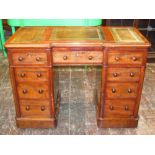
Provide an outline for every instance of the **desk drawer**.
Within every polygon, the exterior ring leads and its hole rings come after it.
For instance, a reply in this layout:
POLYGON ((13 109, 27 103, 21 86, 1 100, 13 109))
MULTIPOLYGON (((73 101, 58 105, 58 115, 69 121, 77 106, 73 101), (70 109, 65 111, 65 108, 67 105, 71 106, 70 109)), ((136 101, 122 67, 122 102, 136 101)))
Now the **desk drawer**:
POLYGON ((49 69, 43 68, 27 68, 23 67, 25 68, 21 67, 23 68, 15 68, 15 76, 17 81, 20 82, 32 81, 37 82, 48 81, 49 75, 49 69))
POLYGON ((101 64, 103 60, 103 52, 101 51, 65 51, 67 52, 59 51, 54 51, 53 54, 53 63, 58 64, 63 64, 61 63, 68 64, 81 64, 79 63, 86 64, 101 64))
POLYGON ((117 51, 109 51, 108 54, 108 64, 122 64, 137 65, 142 65, 144 61, 144 52, 131 52, 125 51, 121 52, 117 51))
POLYGON ((135 104, 135 101, 133 100, 107 100, 105 101, 105 105, 104 116, 107 117, 126 117, 133 116, 135 104))
POLYGON ((107 83, 106 90, 106 97, 109 98, 136 98, 137 96, 138 87, 138 83, 107 83))
POLYGON ((49 90, 47 82, 46 84, 44 83, 18 83, 17 86, 18 95, 20 99, 45 99, 49 98, 49 90))
POLYGON ((110 81, 139 81, 140 77, 140 68, 108 68, 107 71, 107 80, 110 81))
POLYGON ((47 65, 48 63, 47 54, 48 53, 44 52, 44 50, 35 50, 37 51, 33 50, 18 50, 16 51, 15 49, 14 53, 13 51, 11 55, 12 59, 12 64, 15 65, 47 65))
POLYGON ((20 107, 21 117, 50 117, 50 109, 49 102, 47 101, 36 101, 32 100, 28 101, 26 100, 22 100, 24 101, 20 101, 20 107))

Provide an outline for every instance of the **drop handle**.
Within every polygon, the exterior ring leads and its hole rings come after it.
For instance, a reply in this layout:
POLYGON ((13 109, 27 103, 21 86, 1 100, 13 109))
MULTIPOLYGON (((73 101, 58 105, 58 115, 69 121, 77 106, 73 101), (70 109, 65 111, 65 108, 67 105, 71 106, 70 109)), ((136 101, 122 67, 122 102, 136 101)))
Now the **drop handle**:
POLYGON ((23 57, 19 57, 18 59, 19 61, 23 61, 25 59, 23 57))
POLYGON ((120 59, 117 55, 115 58, 116 61, 119 61, 120 59))
POLYGON ((115 93, 116 91, 116 89, 114 88, 112 88, 112 93, 115 93))
POLYGON ((128 92, 128 93, 132 93, 132 91, 129 87, 128 92))
POLYGON ((36 61, 39 61, 37 62, 41 61, 41 58, 40 57, 36 57, 36 61))
POLYGON ((37 77, 41 77, 43 75, 41 73, 37 73, 37 77))
POLYGON ((67 56, 63 56, 63 59, 66 60, 69 58, 67 56))
POLYGON ((118 77, 118 73, 113 73, 114 78, 115 77, 118 77))
POLYGON ((41 88, 39 91, 38 89, 38 93, 41 94, 44 92, 41 88))
POLYGON ((28 91, 25 89, 23 89, 22 93, 23 91, 23 94, 26 94, 28 91))
POLYGON ((20 77, 24 78, 22 77, 25 77, 26 74, 25 73, 21 73, 20 76, 20 77))
POLYGON ((135 74, 132 72, 130 73, 130 77, 134 77, 135 74))
POLYGON ((109 107, 111 111, 115 109, 114 108, 111 104, 109 107))
POLYGON ((134 56, 133 58, 132 56, 132 60, 135 61, 138 59, 134 56))
POLYGON ((89 56, 88 59, 91 60, 93 59, 93 56, 89 56))
POLYGON ((130 108, 126 105, 124 109, 126 110, 124 111, 128 111, 129 109, 130 108))
POLYGON ((26 108, 26 111, 28 111, 30 110, 30 106, 26 106, 25 110, 26 108))
POLYGON ((41 111, 45 111, 45 106, 41 106, 41 111))

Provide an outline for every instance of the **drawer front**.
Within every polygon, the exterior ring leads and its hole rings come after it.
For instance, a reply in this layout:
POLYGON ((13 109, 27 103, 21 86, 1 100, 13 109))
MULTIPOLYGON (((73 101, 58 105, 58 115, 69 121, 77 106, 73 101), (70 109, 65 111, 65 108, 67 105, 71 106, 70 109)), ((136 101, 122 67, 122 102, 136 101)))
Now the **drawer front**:
POLYGON ((108 68, 107 71, 107 80, 110 81, 139 81, 140 77, 140 68, 108 68))
POLYGON ((144 52, 127 52, 123 51, 125 52, 114 51, 110 51, 109 53, 108 51, 108 64, 126 64, 133 65, 131 64, 136 65, 142 65, 144 60, 144 52))
POLYGON ((17 86, 18 95, 20 99, 45 99, 49 98, 49 95, 48 84, 42 83, 18 83, 17 86))
POLYGON ((133 116, 134 112, 135 102, 134 100, 107 100, 105 101, 105 105, 104 116, 107 117, 113 117, 115 116, 118 117, 116 116, 121 117, 126 117, 133 116))
POLYGON ((106 90, 106 97, 109 98, 135 98, 137 97, 138 83, 107 83, 106 90))
POLYGON ((25 68, 15 68, 15 75, 16 79, 18 82, 31 81, 36 81, 34 82, 40 81, 38 82, 44 81, 48 81, 49 75, 49 69, 43 68, 27 68, 23 67, 25 68))
POLYGON ((54 52, 53 53, 53 63, 58 64, 64 63, 67 64, 67 63, 70 64, 80 64, 78 63, 87 64, 93 64, 91 63, 97 64, 101 64, 103 60, 103 52, 101 51, 65 51, 67 52, 60 51, 56 51, 54 52))
POLYGON ((37 65, 47 65, 48 63, 47 54, 44 52, 33 52, 29 51, 31 52, 25 51, 27 52, 13 52, 12 55, 12 64, 15 65, 30 65, 28 64, 37 65))
POLYGON ((47 101, 36 101, 30 100, 32 101, 20 101, 20 107, 21 117, 50 117, 50 109, 49 102, 47 101))

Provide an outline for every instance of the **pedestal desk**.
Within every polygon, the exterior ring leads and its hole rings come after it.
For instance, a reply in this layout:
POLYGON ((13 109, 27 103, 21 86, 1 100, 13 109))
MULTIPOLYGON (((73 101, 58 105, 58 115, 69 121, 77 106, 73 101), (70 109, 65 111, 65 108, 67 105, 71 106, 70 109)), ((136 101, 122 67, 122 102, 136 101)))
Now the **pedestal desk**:
POLYGON ((9 62, 10 74, 16 111, 16 123, 19 128, 49 128, 56 127, 59 108, 60 96, 60 92, 54 91, 53 68, 55 66, 64 66, 87 65, 102 66, 102 78, 100 96, 96 105, 96 113, 97 125, 102 128, 123 127, 136 127, 138 123, 138 112, 140 101, 143 83, 146 61, 148 48, 150 44, 140 33, 136 28, 130 27, 23 27, 18 29, 14 35, 6 42, 5 46, 7 49, 9 62), (54 97, 54 93, 57 93, 57 97, 54 97))

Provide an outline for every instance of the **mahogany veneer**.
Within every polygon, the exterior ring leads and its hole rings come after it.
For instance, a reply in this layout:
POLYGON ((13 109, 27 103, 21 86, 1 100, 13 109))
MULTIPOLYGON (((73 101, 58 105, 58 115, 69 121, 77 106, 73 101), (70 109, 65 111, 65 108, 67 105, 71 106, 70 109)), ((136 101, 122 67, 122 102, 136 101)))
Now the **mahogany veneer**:
POLYGON ((144 38, 136 28, 128 27, 24 27, 18 29, 16 33, 6 42, 5 47, 7 48, 10 67, 10 74, 16 110, 16 122, 18 127, 23 128, 48 128, 56 126, 60 99, 60 93, 54 91, 53 70, 53 66, 59 66, 66 65, 64 66, 83 65, 97 65, 102 66, 102 81, 99 101, 96 105, 96 114, 98 127, 136 127, 138 123, 138 112, 140 101, 143 83, 146 61, 148 48, 150 45, 148 41, 144 38), (57 98, 54 98, 54 93, 57 93, 57 98))

